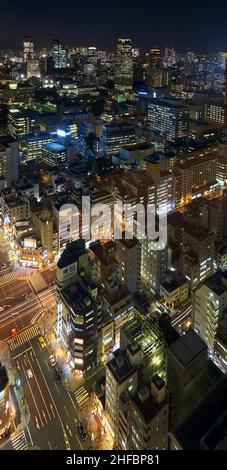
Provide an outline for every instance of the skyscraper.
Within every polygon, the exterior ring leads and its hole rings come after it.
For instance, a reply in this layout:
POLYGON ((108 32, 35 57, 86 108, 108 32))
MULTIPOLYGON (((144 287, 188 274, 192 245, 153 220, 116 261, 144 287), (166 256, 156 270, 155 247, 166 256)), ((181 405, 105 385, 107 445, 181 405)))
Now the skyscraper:
POLYGON ((150 102, 148 106, 148 124, 152 132, 159 135, 164 139, 169 141, 173 141, 186 135, 189 127, 189 112, 187 108, 180 100, 172 99, 155 99, 150 102))
POLYGON ((66 50, 62 43, 58 40, 60 39, 53 39, 51 53, 54 60, 54 68, 62 68, 66 67, 67 63, 66 52, 66 50))
POLYGON ((208 360, 207 359, 207 346, 197 334, 191 329, 187 334, 181 337, 175 342, 169 346, 167 358, 167 386, 172 395, 171 420, 173 430, 197 404, 204 394, 205 390, 207 369, 208 360))
POLYGON ((13 138, 9 137, 2 137, 0 140, 0 178, 5 180, 4 182, 6 186, 11 187, 12 183, 18 181, 18 157, 19 153, 18 148, 18 144, 13 138))
POLYGON ((215 339, 217 332, 220 320, 224 318, 227 306, 227 271, 219 271, 206 279, 204 283, 200 285, 194 293, 193 312, 193 325, 195 330, 206 343, 209 351, 212 355, 214 352, 215 339))
POLYGON ((227 126, 227 53, 225 56, 225 73, 224 90, 224 126, 227 126))
POLYGON ((157 88, 162 86, 162 76, 163 72, 162 71, 161 58, 160 49, 158 48, 153 48, 149 51, 148 64, 148 84, 149 88, 157 88))
POLYGON ((101 330, 102 310, 102 303, 97 286, 91 281, 90 274, 90 263, 84 240, 76 240, 68 246, 59 259, 57 267, 57 278, 59 289, 59 294, 57 300, 57 332, 59 341, 66 346, 74 363, 76 369, 86 372, 97 365, 97 352, 98 336, 101 330))
MULTIPOLYGON (((132 394, 137 390, 138 382, 138 368, 125 352, 120 349, 114 352, 114 358, 107 364, 106 371, 106 394, 105 405, 107 421, 107 427, 112 436, 115 438, 115 442, 118 442, 118 438, 119 428, 118 424, 119 420, 119 406, 121 394, 127 390, 132 394)), ((133 356, 137 355, 137 351, 133 352, 133 356)))
POLYGON ((39 60, 36 58, 31 58, 33 59, 28 59, 27 64, 27 78, 35 77, 40 78, 40 67, 39 60))
POLYGON ((23 60, 26 65, 29 59, 33 59, 34 55, 34 44, 33 40, 31 36, 24 36, 23 41, 23 60))
POLYGON ((115 57, 115 71, 114 75, 115 89, 117 96, 130 97, 132 92, 133 78, 133 69, 132 48, 132 44, 130 39, 118 39, 117 47, 115 57))
POLYGON ((164 380, 157 375, 155 375, 149 383, 140 387, 136 396, 130 399, 127 416, 128 420, 128 444, 127 448, 131 450, 141 450, 154 449, 167 450, 168 446, 168 429, 169 407, 169 401, 167 389, 166 389, 164 380))

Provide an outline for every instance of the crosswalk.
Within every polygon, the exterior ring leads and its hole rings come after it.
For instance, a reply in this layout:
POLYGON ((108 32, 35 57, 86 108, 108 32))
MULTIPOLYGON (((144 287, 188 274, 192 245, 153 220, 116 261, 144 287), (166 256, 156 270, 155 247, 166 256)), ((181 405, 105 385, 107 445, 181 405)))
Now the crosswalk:
POLYGON ((82 384, 75 392, 75 397, 78 404, 80 408, 83 408, 86 404, 89 398, 89 395, 87 391, 83 385, 82 384))
POLYGON ((40 334, 40 330, 37 324, 34 325, 28 328, 20 333, 15 337, 8 340, 8 344, 10 351, 12 351, 16 349, 30 340, 34 338, 40 334))
POLYGON ((0 276, 0 287, 4 287, 6 285, 19 279, 20 277, 20 275, 16 272, 11 272, 4 275, 0 276))
POLYGON ((38 271, 37 273, 32 275, 29 280, 33 288, 36 292, 40 292, 38 291, 45 289, 47 287, 47 283, 46 282, 42 276, 38 271))
POLYGON ((26 438, 24 431, 21 431, 21 432, 11 439, 13 448, 13 450, 24 450, 28 449, 28 446, 26 438))

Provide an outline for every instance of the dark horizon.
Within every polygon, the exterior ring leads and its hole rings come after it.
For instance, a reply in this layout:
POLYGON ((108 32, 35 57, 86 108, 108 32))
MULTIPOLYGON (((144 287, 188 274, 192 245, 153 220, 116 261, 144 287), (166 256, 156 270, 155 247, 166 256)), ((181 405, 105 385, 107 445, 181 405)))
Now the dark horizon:
POLYGON ((59 0, 45 2, 41 0, 35 10, 32 4, 27 0, 20 2, 13 0, 8 4, 3 4, 1 8, 0 49, 21 49, 24 34, 33 36, 36 49, 49 46, 53 38, 58 37, 64 44, 72 46, 83 46, 95 45, 99 48, 104 49, 114 50, 116 41, 119 36, 132 38, 133 46, 145 51, 154 46, 158 46, 162 49, 166 46, 170 47, 174 46, 176 50, 183 51, 189 48, 199 52, 223 51, 227 49, 227 32, 225 22, 227 14, 227 5, 221 5, 220 1, 215 4, 215 11, 211 6, 211 2, 191 0, 190 4, 183 6, 181 0, 176 0, 172 3, 165 1, 159 4, 149 3, 145 0, 140 0, 138 6, 127 0, 115 0, 114 4, 108 4, 102 0, 95 2, 88 0, 85 5, 76 3, 71 0, 66 0, 63 7, 59 0))

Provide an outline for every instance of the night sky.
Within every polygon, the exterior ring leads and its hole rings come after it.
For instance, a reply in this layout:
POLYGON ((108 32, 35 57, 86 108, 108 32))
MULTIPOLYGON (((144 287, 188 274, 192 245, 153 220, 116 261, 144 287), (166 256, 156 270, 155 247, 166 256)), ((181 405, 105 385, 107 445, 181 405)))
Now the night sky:
POLYGON ((175 45, 178 50, 183 50, 187 47, 202 51, 227 50, 227 1, 223 6, 224 0, 217 0, 211 4, 211 0, 167 0, 137 0, 105 0, 34 0, 3 0, 0 7, 0 49, 8 47, 21 48, 22 38, 25 34, 32 35, 37 47, 48 45, 53 37, 57 37, 67 45, 96 45, 101 48, 113 49, 117 38, 122 36, 132 38, 134 46, 145 50, 156 45, 162 47, 175 45))

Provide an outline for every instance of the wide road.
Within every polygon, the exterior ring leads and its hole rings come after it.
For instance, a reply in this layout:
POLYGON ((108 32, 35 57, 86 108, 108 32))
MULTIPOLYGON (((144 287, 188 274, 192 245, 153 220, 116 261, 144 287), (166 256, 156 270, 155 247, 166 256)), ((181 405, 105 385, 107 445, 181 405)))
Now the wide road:
MULTIPOLYGON (((57 449, 78 450, 87 449, 92 445, 88 436, 87 441, 82 441, 77 430, 77 424, 81 418, 77 403, 73 394, 66 389, 63 383, 58 383, 55 378, 54 371, 49 359, 50 352, 46 347, 42 349, 37 337, 25 343, 23 349, 13 351, 13 363, 21 382, 21 386, 25 399, 26 407, 30 414, 30 419, 28 425, 24 430, 27 442, 27 447, 36 446, 44 450, 57 449)), ((6 448, 14 448, 15 445, 21 446, 25 435, 21 434, 20 439, 14 437, 8 442, 6 448)))
MULTIPOLYGON (((14 280, 5 285, 0 288, 0 340, 4 340, 12 335, 12 329, 16 328, 18 332, 22 330, 37 320, 39 315, 44 311, 54 309, 55 305, 55 286, 53 285, 53 280, 55 276, 55 272, 51 270, 51 275, 49 275, 48 284, 43 278, 43 286, 42 283, 42 276, 40 275, 41 280, 40 285, 40 291, 39 289, 38 278, 37 285, 37 289, 33 286, 36 286, 35 282, 32 284, 31 280, 14 280)), ((1 277, 0 279, 0 286, 1 284, 1 277)))
POLYGON ((50 351, 47 348, 41 349, 38 341, 34 339, 31 341, 34 352, 39 362, 40 368, 48 386, 50 392, 60 416, 63 426, 65 434, 67 437, 70 449, 75 449, 80 450, 89 448, 91 444, 89 437, 84 443, 80 437, 76 428, 77 423, 80 421, 81 417, 79 409, 73 393, 69 392, 62 383, 57 383, 54 374, 53 369, 50 363, 49 358, 50 351))

